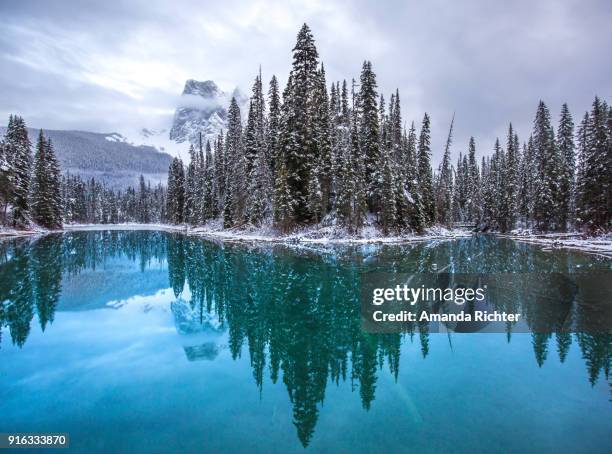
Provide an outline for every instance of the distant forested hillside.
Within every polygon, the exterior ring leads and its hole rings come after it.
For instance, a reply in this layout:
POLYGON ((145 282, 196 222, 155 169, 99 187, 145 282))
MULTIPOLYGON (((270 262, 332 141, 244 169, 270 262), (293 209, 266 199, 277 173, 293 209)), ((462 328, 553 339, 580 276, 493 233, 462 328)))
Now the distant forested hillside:
MULTIPOLYGON (((154 148, 149 146, 135 146, 125 142, 123 137, 117 133, 107 134, 79 131, 56 130, 44 130, 45 136, 51 139, 63 172, 68 172, 87 178, 94 177, 107 183, 109 187, 117 188, 137 185, 140 173, 153 183, 165 181, 169 165, 172 159, 170 155, 158 151, 154 148)), ((35 145, 39 129, 28 128, 28 134, 31 142, 35 145)), ((1 126, 0 135, 4 135, 6 128, 1 126)))

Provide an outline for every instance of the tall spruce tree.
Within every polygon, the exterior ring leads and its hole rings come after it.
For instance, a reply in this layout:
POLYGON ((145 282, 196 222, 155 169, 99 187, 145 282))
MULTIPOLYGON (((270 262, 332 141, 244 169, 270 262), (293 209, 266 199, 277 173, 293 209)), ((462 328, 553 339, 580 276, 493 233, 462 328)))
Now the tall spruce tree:
POLYGON ((167 193, 167 207, 166 209, 168 221, 174 224, 181 224, 185 222, 184 215, 185 193, 185 175, 183 163, 179 158, 174 158, 171 163, 168 174, 167 193))
POLYGON ((225 147, 222 133, 219 134, 214 144, 214 193, 213 216, 216 218, 222 214, 225 203, 227 178, 227 166, 225 152, 225 147))
POLYGON ((215 217, 215 209, 216 203, 214 185, 216 180, 215 169, 215 164, 210 143, 207 139, 206 146, 206 152, 205 156, 202 160, 202 221, 205 222, 215 217))
POLYGON ((273 75, 269 85, 268 98, 269 111, 267 125, 267 139, 266 141, 268 149, 267 155, 268 155, 270 170, 272 176, 274 179, 275 165, 278 152, 278 143, 280 131, 280 126, 281 106, 278 82, 276 76, 273 75))
POLYGON ((498 224, 500 231, 505 232, 510 230, 514 227, 516 216, 516 199, 518 192, 519 165, 518 160, 518 137, 515 135, 511 122, 508 129, 507 144, 507 150, 500 171, 500 175, 501 181, 500 188, 502 192, 499 195, 499 203, 498 224))
POLYGON ((51 141, 45 138, 42 130, 40 130, 35 154, 31 186, 30 203, 32 219, 34 222, 43 227, 52 229, 61 227, 62 223, 61 214, 61 186, 59 166, 55 157, 51 141))
POLYGON ((28 137, 27 129, 24 120, 18 116, 10 116, 5 138, 5 152, 7 157, 8 171, 11 189, 10 201, 11 209, 11 218, 13 226, 26 226, 30 219, 29 198, 32 161, 31 143, 28 137))
POLYGON ((184 213, 184 221, 192 225, 198 224, 199 212, 197 205, 199 201, 197 191, 197 184, 198 174, 197 176, 198 162, 197 155, 194 147, 190 144, 189 152, 190 160, 187 169, 185 180, 185 190, 184 213))
POLYGON ((475 154, 476 148, 474 137, 470 137, 468 148, 468 171, 467 194, 467 206, 466 210, 467 214, 467 219, 471 222, 476 225, 480 224, 481 220, 481 210, 482 204, 480 174, 475 154))
POLYGON ((423 120, 419 138, 418 151, 418 183, 421 196, 421 200, 423 208, 423 222, 425 227, 432 225, 435 219, 435 202, 433 188, 433 179, 431 166, 430 131, 430 121, 429 116, 425 113, 423 120))
POLYGON ((298 34, 296 44, 293 50, 293 63, 287 86, 283 95, 282 116, 279 145, 281 149, 280 155, 285 161, 284 165, 276 167, 286 169, 286 183, 275 185, 279 188, 287 185, 291 202, 286 205, 294 208, 289 220, 283 219, 283 227, 287 229, 289 225, 309 222, 312 218, 308 205, 308 194, 311 165, 316 159, 313 144, 313 108, 312 97, 319 82, 318 65, 318 54, 310 28, 305 23, 298 34))
POLYGON ((574 133, 574 123, 568 107, 564 102, 561 112, 557 136, 557 141, 561 163, 559 187, 560 192, 559 217, 560 227, 563 231, 568 227, 568 223, 574 219, 575 203, 575 156, 574 133))
POLYGON ((536 229, 544 231, 559 228, 557 205, 559 200, 559 156, 556 145, 549 111, 544 102, 540 101, 534 122, 533 137, 534 157, 537 177, 535 183, 536 187, 534 193, 535 198, 533 212, 536 229))
POLYGON ((226 192, 223 211, 223 222, 225 227, 230 227, 243 224, 245 222, 247 189, 246 182, 246 161, 244 153, 244 147, 240 109, 235 98, 232 96, 228 116, 228 130, 225 145, 225 156, 229 172, 227 173, 226 192))
POLYGON ((451 217, 453 185, 453 176, 451 168, 451 160, 450 149, 452 142, 452 134, 454 122, 454 114, 453 114, 445 147, 443 158, 439 167, 436 191, 436 216, 437 222, 450 228, 451 222, 451 217))
POLYGON ((611 215, 611 184, 610 169, 612 165, 612 151, 610 147, 610 113, 607 104, 596 97, 592 105, 590 114, 585 117, 585 123, 580 132, 585 137, 581 138, 581 168, 579 174, 579 204, 578 208, 581 224, 590 231, 595 231, 601 229, 610 230, 611 215))
POLYGON ((379 134, 380 130, 377 100, 378 99, 376 77, 372 69, 371 61, 364 61, 360 77, 360 89, 357 99, 359 135, 359 146, 363 154, 364 170, 368 208, 371 212, 376 213, 380 212, 382 184, 382 154, 380 148, 380 139, 379 134))

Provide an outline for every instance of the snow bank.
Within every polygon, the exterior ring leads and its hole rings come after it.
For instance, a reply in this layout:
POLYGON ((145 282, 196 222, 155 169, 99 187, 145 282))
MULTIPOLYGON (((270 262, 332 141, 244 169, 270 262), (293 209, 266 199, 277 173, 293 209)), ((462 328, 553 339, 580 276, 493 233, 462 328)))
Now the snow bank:
POLYGON ((395 236, 384 236, 381 231, 372 225, 365 226, 359 234, 352 234, 335 225, 306 227, 290 234, 281 234, 269 225, 258 227, 248 227, 240 229, 223 229, 218 221, 200 227, 189 229, 187 233, 193 235, 197 235, 233 241, 249 241, 312 244, 357 244, 380 243, 399 243, 440 239, 450 239, 468 237, 472 234, 464 230, 449 230, 442 228, 436 228, 428 229, 425 234, 407 234, 395 236))
POLYGON ((555 233, 535 233, 530 230, 514 230, 507 234, 499 234, 499 236, 523 242, 545 246, 549 248, 560 248, 580 250, 580 251, 602 255, 608 257, 612 257, 612 233, 605 234, 600 236, 590 237, 583 233, 579 232, 555 233))
POLYGON ((38 226, 34 225, 26 228, 13 229, 9 227, 0 226, 0 238, 10 237, 25 236, 42 234, 49 233, 49 231, 38 226))

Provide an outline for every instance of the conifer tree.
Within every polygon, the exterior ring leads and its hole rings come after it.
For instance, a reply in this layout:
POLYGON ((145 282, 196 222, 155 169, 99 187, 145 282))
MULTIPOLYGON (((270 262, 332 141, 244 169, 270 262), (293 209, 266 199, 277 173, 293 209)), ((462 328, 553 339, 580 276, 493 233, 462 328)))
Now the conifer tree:
POLYGON ((518 192, 518 138, 515 134, 511 122, 508 129, 507 144, 507 150, 500 168, 500 188, 502 192, 499 195, 499 203, 498 224, 500 231, 506 232, 512 229, 515 223, 516 199, 518 192))
MULTIPOLYGON (((308 206, 308 191, 311 163, 318 157, 314 156, 312 118, 313 113, 312 96, 318 83, 318 54, 310 28, 305 23, 299 32, 296 44, 293 50, 293 64, 286 89, 283 98, 280 138, 281 155, 285 159, 286 179, 291 201, 287 206, 294 207, 289 224, 297 224, 310 221, 311 217, 308 206)), ((284 226, 288 228, 284 219, 284 226)))
POLYGON ((421 196, 421 200, 423 208, 423 223, 424 227, 431 226, 435 218, 435 202, 433 190, 433 179, 430 161, 431 157, 430 142, 430 121, 429 116, 425 114, 423 120, 419 138, 418 151, 418 183, 421 196))
POLYGON ((436 191, 436 215, 437 222, 450 228, 451 222, 451 207, 453 188, 453 177, 451 167, 451 162, 450 149, 452 142, 452 134, 454 122, 454 114, 450 126, 445 147, 444 155, 438 171, 438 175, 436 191))
POLYGON ((470 137, 468 149, 468 171, 467 194, 467 217, 469 221, 477 225, 481 222, 481 209, 482 205, 481 194, 481 188, 480 175, 475 155, 476 149, 474 137, 470 137))
POLYGON ((310 199, 310 210, 316 220, 325 216, 332 208, 332 180, 333 176, 332 161, 332 155, 330 131, 329 100, 326 84, 325 71, 322 64, 321 69, 318 71, 317 78, 312 100, 314 144, 315 148, 314 154, 315 158, 312 163, 310 183, 313 193, 309 189, 310 199))
POLYGON ((225 153, 225 147, 222 133, 220 133, 217 138, 214 145, 214 193, 213 216, 216 218, 222 214, 225 203, 226 192, 227 174, 226 170, 227 168, 225 153))
POLYGON ((518 199, 518 212, 522 219, 525 227, 529 226, 533 218, 534 195, 536 174, 533 143, 533 139, 531 136, 528 143, 524 144, 520 168, 520 183, 518 199))
POLYGON ((198 222, 197 195, 196 188, 197 190, 197 155, 193 146, 194 145, 190 145, 189 152, 190 160, 187 169, 185 180, 184 221, 194 226, 198 222))
POLYGON ((557 139, 561 163, 559 187, 560 193, 559 216, 560 228, 564 231, 567 227, 569 222, 574 219, 575 203, 574 199, 575 195, 575 181, 574 177, 575 171, 575 157, 574 153, 575 149, 574 140, 574 124, 568 106, 564 103, 562 107, 558 130, 557 139))
POLYGON ((382 184, 382 156, 380 148, 379 125, 377 98, 377 88, 376 77, 373 71, 371 62, 364 61, 360 77, 360 90, 357 99, 359 135, 359 147, 363 154, 364 170, 368 210, 374 213, 378 213, 380 209, 382 184))
POLYGON ((264 153, 259 153, 256 159, 253 174, 248 192, 248 205, 247 209, 249 222, 256 225, 260 224, 264 219, 268 218, 271 212, 271 203, 270 196, 273 190, 272 183, 272 179, 266 154, 264 153))
POLYGON ((292 220, 295 207, 294 205, 295 201, 292 195, 288 180, 288 174, 284 158, 281 154, 276 162, 277 168, 275 173, 276 175, 274 193, 274 218, 275 224, 281 232, 288 232, 292 225, 292 220))
POLYGON ((418 163, 417 142, 416 131, 414 123, 412 121, 410 129, 404 140, 405 155, 404 162, 405 181, 407 196, 411 205, 410 220, 411 227, 418 232, 422 230, 424 226, 423 208, 422 201, 418 179, 418 163))
POLYGON ((273 75, 269 85, 268 100, 269 108, 267 133, 267 137, 266 141, 268 149, 267 155, 268 155, 270 170, 272 177, 274 177, 276 159, 278 152, 278 144, 280 129, 281 106, 278 82, 276 76, 273 75))
POLYGON ((34 161, 34 167, 31 184, 30 206, 32 218, 34 222, 43 227, 52 229, 61 227, 61 196, 59 167, 55 158, 51 142, 45 139, 42 129, 40 130, 36 150, 34 161))
POLYGON ((9 169, 8 171, 11 189, 10 202, 12 223, 14 227, 28 225, 30 213, 29 206, 30 181, 32 162, 31 143, 28 137, 27 129, 24 120, 18 116, 10 116, 5 138, 5 152, 9 169))
POLYGON ((413 199, 410 194, 406 176, 402 174, 406 164, 402 165, 403 159, 407 158, 404 148, 402 123, 399 90, 396 88, 396 93, 392 96, 389 113, 389 125, 388 130, 390 147, 389 152, 393 190, 396 216, 395 225, 395 230, 403 230, 411 227, 414 223, 413 217, 414 213, 413 199))
POLYGON ((581 128, 579 141, 581 150, 581 159, 578 185, 579 189, 579 201, 578 210, 581 224, 589 230, 594 231, 600 229, 609 229, 612 215, 611 209, 611 183, 610 170, 612 163, 612 151, 610 147, 610 113, 607 104, 596 97, 592 105, 590 114, 585 117, 585 123, 581 128))
POLYGON ((225 145, 225 156, 227 161, 228 169, 232 168, 227 175, 226 192, 223 211, 224 227, 230 227, 243 224, 245 220, 246 198, 246 158, 245 160, 240 110, 234 96, 231 101, 228 116, 228 130, 225 145))
POLYGON ((202 220, 205 222, 211 219, 215 216, 215 208, 216 204, 214 186, 214 182, 216 181, 215 170, 215 164, 212 153, 210 142, 207 139, 206 148, 206 152, 205 156, 202 160, 202 165, 203 169, 202 174, 202 220))
POLYGON ((535 189, 534 193, 535 197, 533 212, 536 228, 543 231, 559 228, 557 205, 559 198, 559 157, 551 124, 549 111, 544 103, 540 101, 534 122, 533 139, 534 155, 536 174, 535 189))
POLYGON ((175 224, 180 224, 184 222, 185 184, 185 177, 183 163, 179 158, 174 158, 170 166, 169 170, 167 188, 167 209, 166 207, 168 222, 175 224))

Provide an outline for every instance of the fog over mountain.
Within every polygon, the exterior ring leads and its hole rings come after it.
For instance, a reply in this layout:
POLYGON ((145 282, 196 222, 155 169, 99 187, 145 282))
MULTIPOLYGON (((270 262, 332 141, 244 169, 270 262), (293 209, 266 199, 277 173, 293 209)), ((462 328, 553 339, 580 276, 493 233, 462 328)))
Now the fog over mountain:
POLYGON ((169 139, 179 143, 188 142, 198 146, 201 132, 203 143, 207 140, 212 142, 217 138, 218 134, 225 130, 227 125, 227 110, 231 97, 235 97, 243 112, 247 113, 245 108, 248 103, 248 98, 237 88, 231 93, 227 93, 219 89, 215 82, 211 80, 201 82, 189 78, 186 83, 169 132, 169 139))

